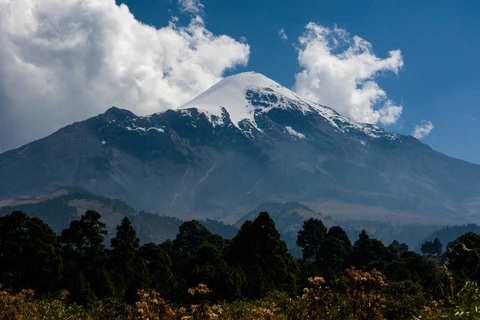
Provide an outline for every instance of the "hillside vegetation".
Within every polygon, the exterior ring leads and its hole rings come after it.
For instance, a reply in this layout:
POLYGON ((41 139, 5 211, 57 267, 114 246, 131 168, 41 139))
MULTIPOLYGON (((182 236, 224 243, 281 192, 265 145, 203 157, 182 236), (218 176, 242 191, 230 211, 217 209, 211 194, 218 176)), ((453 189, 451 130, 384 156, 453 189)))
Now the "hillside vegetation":
POLYGON ((125 216, 118 226, 108 248, 105 244, 106 226, 98 212, 90 210, 71 223, 57 236, 47 223, 18 210, 0 218, 0 319, 420 319, 454 318, 465 319, 480 318, 479 302, 480 294, 476 283, 480 280, 480 236, 474 233, 466 233, 450 244, 446 254, 438 257, 438 250, 426 257, 408 250, 408 246, 396 241, 387 246, 362 231, 353 245, 342 228, 335 226, 328 229, 321 220, 313 218, 305 221, 297 237, 297 243, 302 249, 302 259, 293 259, 268 212, 262 212, 254 219, 243 222, 237 234, 229 240, 212 233, 197 220, 181 223, 176 238, 159 244, 149 243, 141 245, 131 220, 125 216))

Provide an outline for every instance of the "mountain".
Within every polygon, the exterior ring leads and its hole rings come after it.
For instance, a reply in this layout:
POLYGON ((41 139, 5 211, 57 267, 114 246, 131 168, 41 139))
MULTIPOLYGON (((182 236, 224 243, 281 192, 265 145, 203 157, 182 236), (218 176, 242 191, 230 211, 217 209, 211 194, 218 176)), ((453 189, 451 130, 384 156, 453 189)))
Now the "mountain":
MULTIPOLYGON (((25 211, 29 216, 41 218, 46 223, 59 235, 63 229, 68 227, 73 220, 77 220, 88 210, 95 210, 101 214, 101 220, 105 223, 108 233, 106 237, 107 245, 116 232, 116 228, 124 217, 128 217, 132 223, 142 243, 161 243, 168 239, 174 239, 179 231, 179 227, 184 221, 173 217, 163 216, 142 211, 138 212, 132 207, 121 201, 93 194, 80 188, 72 187, 63 187, 46 196, 40 197, 25 197, 13 199, 9 199, 9 203, 0 202, 0 217, 16 211, 25 211)), ((227 239, 233 238, 238 231, 236 227, 224 224, 215 220, 208 219, 200 221, 208 230, 227 239)))
POLYGON ((78 186, 95 193, 125 201, 138 210, 145 210, 181 218, 210 218, 234 222, 261 203, 275 201, 297 201, 334 218, 400 221, 449 222, 478 220, 480 212, 480 166, 452 158, 433 150, 413 137, 389 133, 373 125, 358 123, 340 115, 332 109, 302 98, 286 88, 260 74, 249 72, 228 77, 181 107, 144 117, 135 116, 131 111, 112 108, 103 114, 68 126, 47 137, 0 155, 0 198, 5 200, 24 195, 32 196, 45 195, 65 185, 78 186))

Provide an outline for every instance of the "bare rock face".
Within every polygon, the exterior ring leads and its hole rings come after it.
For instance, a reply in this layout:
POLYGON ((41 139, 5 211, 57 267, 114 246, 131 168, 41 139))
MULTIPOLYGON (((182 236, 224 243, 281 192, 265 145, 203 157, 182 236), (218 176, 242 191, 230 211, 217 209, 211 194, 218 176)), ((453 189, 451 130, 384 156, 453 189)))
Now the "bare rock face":
POLYGON ((267 201, 298 201, 326 214, 355 216, 370 213, 379 217, 389 216, 398 219, 452 222, 476 220, 480 214, 480 166, 445 156, 412 137, 389 133, 373 125, 357 123, 336 113, 333 109, 302 99, 294 93, 260 74, 244 73, 226 78, 182 107, 141 118, 128 111, 112 108, 103 114, 68 126, 45 138, 0 155, 0 199, 29 195, 47 194, 63 186, 77 186, 96 193, 125 201, 139 210, 146 210, 182 218, 211 218, 234 222, 244 213, 267 201))

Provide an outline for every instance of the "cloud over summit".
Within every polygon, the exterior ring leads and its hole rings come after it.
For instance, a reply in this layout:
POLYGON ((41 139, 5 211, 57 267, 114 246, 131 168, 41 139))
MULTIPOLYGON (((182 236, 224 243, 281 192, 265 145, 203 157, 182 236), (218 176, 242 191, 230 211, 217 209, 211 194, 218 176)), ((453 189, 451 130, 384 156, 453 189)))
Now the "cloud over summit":
POLYGON ((221 79, 224 72, 228 69, 247 64, 250 50, 249 45, 225 35, 215 35, 206 28, 201 17, 197 15, 204 7, 198 0, 180 0, 182 10, 193 15, 191 21, 187 26, 178 26, 174 20, 164 27, 159 29, 143 24, 133 16, 125 5, 116 6, 115 0, 42 0, 41 4, 34 0, 0 0, 0 152, 48 134, 69 123, 95 115, 113 105, 131 110, 139 114, 147 114, 178 106, 200 93, 221 79))
POLYGON ((418 139, 422 139, 428 135, 433 130, 434 126, 432 122, 430 121, 422 121, 420 124, 416 125, 412 133, 412 136, 418 139))
POLYGON ((378 85, 376 78, 385 72, 390 71, 396 74, 403 66, 403 60, 400 50, 389 51, 387 59, 378 58, 373 52, 372 45, 367 41, 357 36, 352 37, 344 30, 336 27, 328 28, 309 22, 303 35, 299 38, 298 55, 299 64, 302 69, 296 76, 295 90, 301 95, 321 104, 332 107, 340 113, 357 121, 368 123, 388 125, 395 123, 399 118, 402 112, 402 106, 396 104, 387 97, 387 93, 378 85))

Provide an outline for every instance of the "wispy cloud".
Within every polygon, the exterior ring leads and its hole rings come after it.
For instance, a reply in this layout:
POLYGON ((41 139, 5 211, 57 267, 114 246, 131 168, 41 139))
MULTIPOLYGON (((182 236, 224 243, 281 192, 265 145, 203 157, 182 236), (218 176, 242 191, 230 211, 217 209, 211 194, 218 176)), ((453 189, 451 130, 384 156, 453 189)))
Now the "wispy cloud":
POLYGON ((468 116, 469 119, 473 121, 477 122, 480 120, 478 118, 470 116, 468 116))
POLYGON ((201 0, 178 0, 179 5, 182 12, 195 15, 200 15, 202 14, 204 9, 204 5, 199 1, 201 0))
POLYGON ((301 95, 319 103, 332 107, 340 113, 361 122, 389 125, 396 123, 402 113, 403 107, 388 99, 387 94, 377 83, 377 78, 389 71, 397 74, 403 66, 403 60, 400 50, 389 51, 388 57, 383 59, 376 56, 370 43, 358 36, 351 37, 346 30, 335 27, 329 28, 313 23, 309 23, 304 34, 299 38, 298 61, 303 70, 296 75, 295 90, 301 95))
MULTIPOLYGON (((207 29, 199 16, 194 16, 187 26, 177 26, 174 19, 164 28, 149 27, 137 20, 125 5, 117 5, 114 0, 89 1, 79 0, 42 0, 40 6, 37 0, 0 0, 0 79, 9 79, 0 83, 0 152, 44 136, 65 125, 99 113, 114 105, 143 115, 179 106, 220 80, 225 71, 248 62, 250 49, 248 43, 242 43, 226 35, 216 35, 207 29), (48 116, 49 121, 38 121, 48 116)), ((182 8, 191 12, 204 7, 197 1, 184 1, 182 8)))
POLYGON ((283 40, 287 40, 288 38, 288 37, 284 29, 282 28, 281 28, 278 33, 279 37, 283 40))
POLYGON ((420 124, 416 125, 412 133, 412 136, 418 139, 421 139, 428 135, 433 130, 434 126, 432 122, 430 121, 422 121, 420 124))

